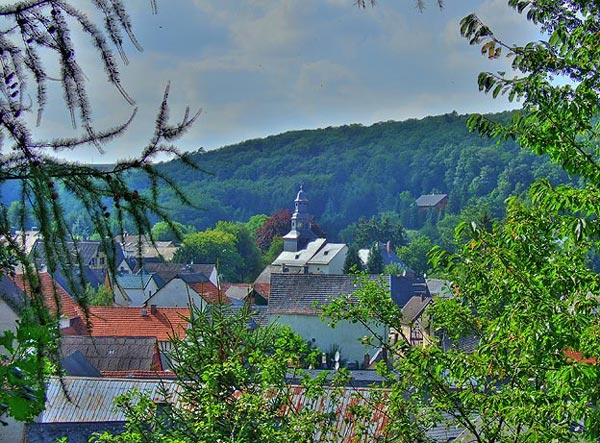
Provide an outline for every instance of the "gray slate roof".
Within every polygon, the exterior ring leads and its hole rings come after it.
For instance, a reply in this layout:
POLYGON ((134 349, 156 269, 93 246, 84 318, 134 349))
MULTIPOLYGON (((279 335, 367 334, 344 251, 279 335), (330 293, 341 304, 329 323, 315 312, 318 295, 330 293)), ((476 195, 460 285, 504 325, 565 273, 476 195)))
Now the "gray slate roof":
POLYGON ((404 307, 412 297, 421 295, 429 298, 430 294, 424 278, 412 276, 389 276, 389 283, 392 300, 400 307, 404 307))
POLYGON ((321 311, 313 305, 316 303, 320 305, 328 303, 329 299, 344 294, 351 294, 356 290, 355 281, 355 276, 349 275, 317 274, 282 274, 272 273, 271 278, 271 285, 268 309, 268 314, 300 314, 317 315, 321 311))
POLYGON ((427 306, 427 305, 433 301, 433 297, 412 296, 402 309, 403 316, 402 321, 407 324, 412 323, 423 311, 427 306))
POLYGON ((426 281, 429 291, 433 296, 448 297, 452 296, 451 282, 446 280, 440 279, 427 279, 426 281))
MULTIPOLYGON (((144 273, 139 273, 137 274, 121 274, 116 276, 116 281, 119 287, 126 289, 145 289, 151 280, 154 276, 154 274, 144 273)), ((160 286, 160 284, 157 285, 160 286)))
POLYGON ((100 370, 90 363, 90 361, 78 350, 66 356, 62 356, 60 361, 61 367, 67 375, 74 376, 97 377, 101 376, 100 370))
POLYGON ((447 194, 429 194, 427 195, 421 195, 416 201, 417 207, 425 208, 429 208, 434 207, 440 203, 446 198, 447 198, 447 194))
POLYGON ((0 277, 0 298, 12 309, 15 314, 19 313, 22 307, 25 300, 23 292, 20 289, 8 276, 4 275, 5 276, 0 277))
POLYGON ((101 371, 110 371, 153 370, 153 359, 157 343, 156 338, 150 337, 101 337, 79 336, 66 336, 61 339, 61 356, 65 358, 79 351, 95 368, 101 371))
MULTIPOLYGON (((102 246, 100 241, 78 241, 77 243, 73 242, 67 242, 67 246, 72 255, 74 263, 75 261, 75 251, 78 251, 83 265, 90 265, 93 258, 97 257, 99 253, 104 252, 110 257, 111 255, 114 259, 115 263, 118 263, 124 259, 123 249, 119 243, 113 242, 114 250, 103 251, 102 246)), ((36 263, 41 264, 46 262, 44 250, 44 240, 38 240, 35 244, 33 250, 36 257, 36 263)))
POLYGON ((166 263, 158 263, 144 262, 143 269, 150 273, 156 273, 165 283, 178 276, 182 278, 185 276, 200 275, 204 276, 206 280, 201 280, 206 282, 209 278, 215 266, 214 264, 190 264, 166 263))
MULTIPOLYGON (((271 278, 268 311, 269 315, 274 314, 298 314, 317 315, 321 312, 314 304, 322 305, 328 303, 330 299, 342 294, 351 295, 356 291, 355 276, 351 275, 321 274, 306 274, 272 273, 271 278)), ((397 276, 387 276, 387 282, 392 300, 400 307, 404 307, 412 297, 430 296, 425 280, 421 277, 397 276)), ((379 278, 379 276, 371 276, 371 278, 379 278)))

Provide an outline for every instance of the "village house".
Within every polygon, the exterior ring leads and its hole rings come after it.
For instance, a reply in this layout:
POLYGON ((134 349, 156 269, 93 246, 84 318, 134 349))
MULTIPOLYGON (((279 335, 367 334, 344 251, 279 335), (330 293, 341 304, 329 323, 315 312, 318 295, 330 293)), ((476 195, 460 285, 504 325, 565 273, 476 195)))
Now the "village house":
POLYGON ((426 194, 421 196, 415 201, 416 205, 419 210, 435 210, 440 211, 446 208, 448 201, 448 194, 426 194))
POLYGON ((172 260, 173 256, 177 249, 177 245, 171 241, 156 241, 152 242, 147 236, 129 235, 117 236, 113 238, 116 243, 120 244, 126 257, 136 263, 137 269, 149 263, 160 263, 172 260))
POLYGON ((162 286, 162 282, 156 274, 152 273, 147 273, 142 270, 135 274, 119 274, 115 277, 114 294, 114 304, 120 306, 144 306, 148 298, 155 294, 160 286, 162 286))
POLYGON ((143 304, 144 306, 171 307, 189 307, 193 306, 201 310, 206 308, 209 304, 218 303, 227 303, 230 301, 223 292, 219 293, 217 286, 210 281, 207 277, 202 274, 178 274, 154 293, 147 297, 143 304))

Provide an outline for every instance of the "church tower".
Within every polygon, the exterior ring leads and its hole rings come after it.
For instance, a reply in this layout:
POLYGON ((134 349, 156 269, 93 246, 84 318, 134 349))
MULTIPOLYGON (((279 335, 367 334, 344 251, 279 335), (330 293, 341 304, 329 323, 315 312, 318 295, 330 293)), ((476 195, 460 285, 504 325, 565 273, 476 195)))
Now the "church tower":
POLYGON ((310 219, 310 215, 308 212, 308 200, 301 184, 301 186, 295 200, 295 210, 291 218, 291 231, 283 237, 284 243, 284 251, 292 252, 296 252, 305 248, 307 243, 317 238, 317 236, 313 233, 310 219))

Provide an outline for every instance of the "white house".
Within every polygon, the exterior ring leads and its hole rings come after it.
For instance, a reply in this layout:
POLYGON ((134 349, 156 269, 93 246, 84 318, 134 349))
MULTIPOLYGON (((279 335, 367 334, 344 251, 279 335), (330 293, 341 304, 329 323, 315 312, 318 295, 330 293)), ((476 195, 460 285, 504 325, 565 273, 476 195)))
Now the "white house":
POLYGON ((125 306, 144 306, 146 300, 157 292, 158 289, 161 285, 153 273, 140 272, 136 274, 120 274, 116 276, 116 284, 114 288, 115 298, 115 304, 125 306))
MULTIPOLYGON (((144 305, 148 306, 153 305, 160 307, 185 307, 194 306, 200 309, 204 309, 208 304, 217 302, 219 296, 217 287, 203 275, 197 274, 185 275, 187 274, 181 274, 173 278, 144 301, 144 305)), ((224 302, 226 298, 222 293, 224 302)))

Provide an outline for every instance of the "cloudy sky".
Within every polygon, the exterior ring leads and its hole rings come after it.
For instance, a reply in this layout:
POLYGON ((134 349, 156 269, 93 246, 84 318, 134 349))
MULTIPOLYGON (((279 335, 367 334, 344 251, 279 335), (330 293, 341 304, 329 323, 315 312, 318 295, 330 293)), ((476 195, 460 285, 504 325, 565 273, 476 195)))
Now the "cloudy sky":
MULTIPOLYGON (((474 11, 508 42, 521 42, 535 38, 534 29, 502 0, 448 0, 441 12, 431 0, 423 13, 416 11, 414 0, 379 0, 375 8, 359 9, 349 0, 158 0, 159 14, 153 15, 148 1, 141 1, 127 2, 136 34, 145 51, 139 53, 128 46, 129 65, 122 68, 123 84, 136 101, 138 114, 128 133, 106 147, 106 155, 100 155, 92 146, 66 156, 84 162, 106 163, 136 155, 151 137, 154 119, 166 84, 171 81, 171 116, 178 118, 189 104, 192 110, 202 108, 202 115, 193 128, 175 143, 181 150, 213 149, 248 139, 262 137, 295 129, 318 128, 354 123, 371 124, 378 121, 402 120, 446 113, 488 112, 506 109, 510 106, 505 100, 494 100, 477 91, 476 74, 483 70, 503 70, 502 62, 489 62, 459 34, 459 19, 474 11)), ((108 87, 89 47, 82 46, 77 56, 85 63, 97 129, 112 127, 125 119, 133 109, 108 87)), ((52 103, 37 134, 41 136, 72 133, 58 91, 50 94, 52 103)))

